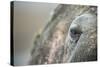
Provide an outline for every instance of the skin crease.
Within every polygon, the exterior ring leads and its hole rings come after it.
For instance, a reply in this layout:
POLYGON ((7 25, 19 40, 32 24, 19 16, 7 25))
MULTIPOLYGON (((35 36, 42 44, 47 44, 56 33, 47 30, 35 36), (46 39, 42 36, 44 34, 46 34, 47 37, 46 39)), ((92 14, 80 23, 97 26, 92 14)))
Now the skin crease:
POLYGON ((96 36, 97 32, 96 31, 96 26, 97 22, 96 24, 97 18, 96 20, 96 15, 90 14, 84 14, 80 16, 75 19, 72 23, 70 27, 70 29, 74 27, 74 29, 75 29, 79 30, 73 26, 77 25, 76 26, 76 27, 79 26, 81 27, 79 27, 78 28, 82 27, 81 28, 82 33, 81 33, 78 41, 77 42, 77 43, 74 42, 75 38, 73 39, 71 36, 69 40, 70 40, 74 41, 72 42, 68 41, 70 42, 69 45, 70 49, 69 47, 68 51, 71 50, 73 51, 70 51, 71 55, 70 53, 70 57, 68 57, 68 61, 66 62, 75 62, 88 61, 97 60, 97 51, 96 53, 97 49, 96 45, 97 47, 96 40, 97 39, 96 36), (74 50, 71 49, 72 47, 73 49, 74 50), (74 43, 74 47, 73 45, 74 43))
POLYGON ((30 62, 28 63, 32 65, 35 64, 47 64, 58 63, 75 62, 93 61, 95 61, 97 60, 97 21, 96 10, 95 8, 97 7, 93 7, 91 5, 91 8, 86 6, 71 6, 61 5, 61 6, 54 16, 52 17, 54 17, 46 27, 41 34, 37 35, 36 40, 34 42, 34 46, 32 50, 31 57, 32 55, 30 62), (61 12, 62 7, 63 9, 61 12), (62 18, 63 16, 63 20, 62 18), (92 11, 91 9, 92 8, 92 11))

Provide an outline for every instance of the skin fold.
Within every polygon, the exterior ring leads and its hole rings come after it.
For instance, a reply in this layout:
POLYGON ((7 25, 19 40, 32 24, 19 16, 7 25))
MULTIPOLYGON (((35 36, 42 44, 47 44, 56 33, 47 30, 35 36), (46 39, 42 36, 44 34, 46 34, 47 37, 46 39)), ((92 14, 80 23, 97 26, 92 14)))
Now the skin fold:
POLYGON ((60 4, 62 5, 58 5, 58 6, 54 11, 54 15, 53 13, 52 18, 48 23, 41 33, 37 34, 36 38, 35 39, 33 44, 33 48, 31 52, 31 57, 29 63, 30 65, 37 64, 48 64, 61 63, 78 62, 92 61, 96 61, 97 59, 97 7, 95 6, 86 6, 72 5, 68 5, 60 4))

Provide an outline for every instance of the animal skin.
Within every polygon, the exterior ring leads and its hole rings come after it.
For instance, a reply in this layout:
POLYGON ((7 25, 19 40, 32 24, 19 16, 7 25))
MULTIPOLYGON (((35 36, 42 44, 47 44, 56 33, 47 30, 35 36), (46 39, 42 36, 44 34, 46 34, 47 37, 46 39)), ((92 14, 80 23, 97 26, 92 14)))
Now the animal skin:
POLYGON ((92 6, 74 5, 68 5, 60 4, 62 5, 57 5, 59 6, 55 9, 51 19, 41 33, 37 34, 37 35, 34 41, 33 48, 31 52, 31 57, 29 63, 29 64, 33 65, 34 64, 49 64, 60 63, 77 62, 92 61, 96 61, 97 59, 97 8, 96 6, 92 6))
POLYGON ((69 44, 68 48, 69 47, 71 48, 67 50, 70 52, 70 57, 68 58, 68 62, 77 62, 86 61, 90 61, 97 60, 97 39, 96 41, 97 37, 96 35, 97 33, 97 29, 96 31, 97 26, 97 22, 96 15, 87 13, 87 14, 80 15, 79 17, 75 18, 75 21, 74 19, 69 29, 70 30, 74 28, 74 32, 75 31, 77 32, 73 34, 70 33, 73 33, 69 31, 69 36, 70 38, 68 39, 72 41, 68 41, 70 42, 67 44, 69 44), (73 35, 73 37, 70 36, 73 35))

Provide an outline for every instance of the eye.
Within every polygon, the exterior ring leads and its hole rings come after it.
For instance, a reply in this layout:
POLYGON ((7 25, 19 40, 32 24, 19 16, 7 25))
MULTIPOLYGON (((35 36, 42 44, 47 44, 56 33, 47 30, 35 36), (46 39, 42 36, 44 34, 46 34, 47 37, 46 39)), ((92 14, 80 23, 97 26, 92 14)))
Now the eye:
POLYGON ((79 33, 76 29, 72 29, 70 30, 71 34, 75 35, 79 33))
POLYGON ((80 27, 76 25, 77 26, 72 26, 70 29, 70 36, 73 41, 77 42, 82 32, 80 27))

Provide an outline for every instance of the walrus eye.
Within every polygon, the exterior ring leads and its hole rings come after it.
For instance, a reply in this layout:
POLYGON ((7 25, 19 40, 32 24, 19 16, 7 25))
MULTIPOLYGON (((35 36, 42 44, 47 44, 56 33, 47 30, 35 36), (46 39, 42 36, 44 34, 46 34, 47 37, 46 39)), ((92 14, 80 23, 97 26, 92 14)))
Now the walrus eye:
POLYGON ((70 29, 70 36, 73 41, 77 42, 82 32, 79 26, 72 26, 70 29))
POLYGON ((72 29, 70 30, 71 34, 76 35, 74 34, 78 34, 78 31, 74 29, 72 29))

